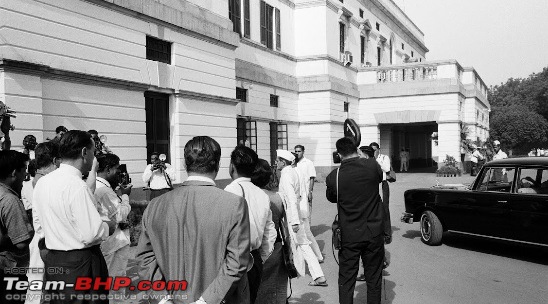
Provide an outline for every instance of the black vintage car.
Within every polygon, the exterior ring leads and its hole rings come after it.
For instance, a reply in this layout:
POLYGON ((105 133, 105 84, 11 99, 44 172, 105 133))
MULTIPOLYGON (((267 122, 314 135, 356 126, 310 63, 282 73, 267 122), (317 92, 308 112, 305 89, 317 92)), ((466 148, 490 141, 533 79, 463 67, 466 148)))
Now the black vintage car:
POLYGON ((548 157, 528 157, 498 160, 487 163, 482 169, 473 184, 467 187, 463 186, 435 186, 429 189, 417 189, 407 190, 404 195, 406 212, 402 216, 401 221, 409 223, 420 222, 421 239, 427 245, 439 245, 442 241, 443 232, 447 231, 537 245, 548 246, 548 157))

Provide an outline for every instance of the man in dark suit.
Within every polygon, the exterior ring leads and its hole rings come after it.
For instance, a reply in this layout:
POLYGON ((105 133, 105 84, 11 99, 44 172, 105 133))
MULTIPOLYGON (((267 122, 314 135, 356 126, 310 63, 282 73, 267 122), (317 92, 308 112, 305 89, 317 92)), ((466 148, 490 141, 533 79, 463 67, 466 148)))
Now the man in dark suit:
POLYGON ((358 156, 356 145, 352 139, 347 137, 339 139, 336 143, 337 150, 342 160, 340 167, 329 174, 326 179, 327 188, 326 193, 327 199, 333 203, 337 203, 338 214, 342 237, 342 244, 339 254, 340 265, 339 270, 339 304, 352 304, 357 275, 359 268, 359 257, 363 259, 365 275, 367 283, 367 303, 381 303, 381 284, 384 253, 383 222, 384 213, 378 185, 382 180, 382 170, 374 158, 365 159, 358 156))
POLYGON ((141 280, 186 280, 189 286, 186 290, 157 292, 156 296, 162 294, 171 299, 171 303, 221 303, 246 304, 250 303, 249 289, 246 274, 250 260, 250 232, 248 208, 245 199, 215 187, 214 181, 219 169, 221 149, 216 141, 206 136, 198 136, 186 143, 184 150, 185 164, 189 177, 180 187, 152 200, 142 216, 142 231, 138 246, 137 255, 141 267, 139 273, 141 280))

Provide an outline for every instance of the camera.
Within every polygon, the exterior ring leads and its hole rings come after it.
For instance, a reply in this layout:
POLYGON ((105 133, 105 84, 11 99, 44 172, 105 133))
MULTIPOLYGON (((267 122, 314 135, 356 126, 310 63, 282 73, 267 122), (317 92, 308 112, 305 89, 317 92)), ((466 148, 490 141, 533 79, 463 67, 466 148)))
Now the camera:
POLYGON ((131 182, 131 178, 129 177, 129 173, 127 172, 127 168, 126 164, 121 164, 119 165, 120 175, 119 177, 120 185, 124 186, 130 184, 131 182))
POLYGON ((155 170, 159 169, 164 170, 166 169, 166 165, 165 162, 167 158, 165 154, 160 154, 158 158, 159 160, 159 162, 154 164, 153 166, 153 170, 155 170))

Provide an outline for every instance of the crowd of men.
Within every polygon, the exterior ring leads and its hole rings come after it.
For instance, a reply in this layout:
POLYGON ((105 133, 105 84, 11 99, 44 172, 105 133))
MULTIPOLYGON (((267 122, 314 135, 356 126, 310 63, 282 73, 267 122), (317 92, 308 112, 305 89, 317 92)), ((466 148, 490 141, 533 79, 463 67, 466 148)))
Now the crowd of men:
POLYGON ((125 276, 130 242, 127 220, 131 208, 129 201, 132 184, 120 184, 120 158, 111 152, 95 130, 86 131, 74 130, 69 131, 61 125, 56 130, 56 137, 38 145, 34 136, 28 135, 24 138, 22 151, 0 150, 0 285, 0 303, 41 303, 45 300, 51 303, 72 303, 91 302, 91 294, 103 294, 102 298, 92 301, 108 303, 108 289, 78 293, 73 288, 47 291, 47 297, 42 292, 43 285, 33 288, 12 288, 17 281, 28 281, 34 284, 52 281, 59 281, 73 285, 78 277, 100 278, 105 279, 109 276, 125 276))
MULTIPOLYGON (((316 173, 313 163, 304 156, 305 146, 296 145, 294 151, 276 150, 275 170, 251 148, 239 144, 230 154, 229 172, 233 181, 222 190, 216 186, 215 180, 220 168, 221 147, 215 140, 207 136, 196 136, 184 146, 184 162, 188 178, 178 187, 174 188, 175 173, 164 154, 153 152, 141 178, 150 192, 150 202, 143 215, 142 230, 137 249, 140 280, 187 282, 186 288, 177 290, 159 289, 147 291, 158 295, 161 303, 285 303, 290 266, 302 277, 307 264, 312 280, 308 286, 329 286, 321 267, 324 257, 311 231, 312 197, 316 173), (287 249, 293 252, 293 261, 287 260, 287 249)), ((94 131, 69 130, 59 125, 53 139, 38 144, 34 135, 25 135, 22 151, 6 150, 0 152, 0 302, 43 303, 45 298, 50 303, 108 303, 118 291, 109 291, 107 287, 80 291, 70 287, 64 290, 16 289, 7 287, 15 281, 60 281, 73 285, 79 277, 98 279, 107 282, 108 277, 125 277, 130 243, 127 218, 131 210, 129 199, 132 188, 129 178, 123 178, 121 161, 106 144, 106 139, 94 131), (46 271, 20 271, 21 269, 46 271)), ((342 160, 341 165, 326 177, 326 199, 336 204, 342 233, 338 282, 340 303, 352 303, 356 280, 367 281, 367 303, 380 303, 382 270, 389 265, 383 245, 391 243, 392 235, 389 207, 390 188, 388 174, 392 169, 390 157, 380 153, 379 143, 358 147, 352 138, 344 137, 336 142, 337 152, 342 160), (365 272, 358 276, 360 258, 365 272)), ((500 148, 500 142, 495 141, 493 160, 508 157, 500 148)), ((485 158, 473 145, 472 162, 477 163, 485 158)), ((406 161, 407 151, 403 150, 401 158, 406 161)))

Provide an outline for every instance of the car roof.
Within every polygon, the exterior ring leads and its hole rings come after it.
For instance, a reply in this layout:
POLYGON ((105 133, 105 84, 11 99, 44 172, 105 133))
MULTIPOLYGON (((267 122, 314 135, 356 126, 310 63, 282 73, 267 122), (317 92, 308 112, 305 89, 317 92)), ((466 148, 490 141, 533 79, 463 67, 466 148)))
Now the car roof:
POLYGON ((506 166, 521 165, 535 165, 548 166, 548 157, 540 156, 542 157, 524 157, 510 158, 495 160, 488 163, 486 165, 490 166, 491 165, 502 165, 506 166))

